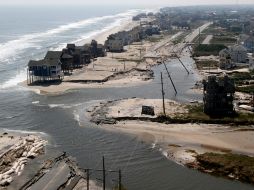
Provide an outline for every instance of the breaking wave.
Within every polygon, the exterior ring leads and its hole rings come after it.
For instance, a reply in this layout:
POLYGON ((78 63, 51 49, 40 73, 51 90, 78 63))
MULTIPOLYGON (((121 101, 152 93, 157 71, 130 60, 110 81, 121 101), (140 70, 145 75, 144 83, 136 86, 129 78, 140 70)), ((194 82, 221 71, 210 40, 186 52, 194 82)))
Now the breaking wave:
POLYGON ((0 82, 0 89, 10 88, 15 86, 22 81, 26 80, 26 65, 29 59, 37 59, 44 55, 47 49, 54 50, 59 50, 65 47, 67 43, 80 43, 85 40, 93 37, 109 30, 119 25, 124 21, 131 18, 134 15, 140 12, 149 12, 146 10, 134 9, 136 10, 131 10, 121 13, 113 15, 91 18, 59 26, 53 29, 48 30, 44 32, 34 33, 21 36, 17 39, 8 41, 4 43, 0 43, 0 66, 1 66, 0 70, 8 70, 8 72, 3 79, 7 79, 7 81, 0 82), (19 69, 17 72, 17 65, 19 69), (87 32, 81 31, 83 30, 87 32))

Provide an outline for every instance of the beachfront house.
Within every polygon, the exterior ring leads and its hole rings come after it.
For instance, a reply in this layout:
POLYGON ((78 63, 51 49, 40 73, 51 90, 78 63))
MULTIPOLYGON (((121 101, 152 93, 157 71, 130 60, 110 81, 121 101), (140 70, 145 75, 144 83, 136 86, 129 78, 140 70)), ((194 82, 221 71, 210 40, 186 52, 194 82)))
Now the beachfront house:
POLYGON ((30 85, 31 84, 37 81, 40 82, 54 81, 58 80, 62 80, 64 76, 61 70, 61 60, 62 52, 60 51, 48 51, 46 55, 43 60, 34 61, 36 60, 30 60, 28 64, 27 77, 27 81, 30 85))
POLYGON ((61 61, 62 63, 61 67, 64 74, 71 74, 73 70, 73 56, 72 56, 68 53, 68 49, 64 48, 62 51, 63 53, 61 57, 61 61))
POLYGON ((221 50, 219 54, 220 56, 220 60, 222 67, 229 68, 233 68, 230 66, 234 66, 230 64, 243 63, 247 63, 248 59, 247 50, 241 45, 235 45, 228 48, 221 50))
POLYGON ((124 50, 124 43, 122 39, 115 35, 110 35, 106 41, 105 40, 105 45, 104 45, 106 49, 106 51, 111 52, 123 52, 124 50))
POLYGON ((92 40, 90 45, 90 49, 91 55, 93 58, 102 57, 104 57, 106 55, 106 51, 103 45, 102 44, 98 44, 96 40, 92 40))
POLYGON ((159 35, 160 33, 160 28, 156 25, 146 25, 142 27, 142 29, 144 32, 146 36, 159 35))
POLYGON ((219 54, 220 59, 219 64, 220 69, 230 69, 234 67, 235 66, 232 62, 231 59, 231 55, 228 49, 224 49, 220 51, 219 54))
POLYGON ((219 116, 219 117, 227 115, 232 115, 234 112, 233 100, 234 98, 235 88, 234 81, 230 80, 228 76, 224 76, 223 78, 218 78, 215 76, 209 76, 207 81, 203 80, 204 90, 204 99, 203 97, 204 105, 204 113, 205 113, 211 116, 219 116))
POLYGON ((241 45, 235 45, 228 48, 228 49, 230 53, 231 57, 231 61, 235 63, 246 63, 247 61, 247 52, 246 48, 245 48, 241 45))
POLYGON ((253 36, 249 36, 244 42, 244 46, 247 50, 249 53, 254 53, 254 36, 252 35, 253 36))
POLYGON ((85 46, 77 46, 74 44, 67 44, 67 48, 66 46, 67 51, 64 51, 73 57, 73 68, 78 68, 82 67, 82 65, 90 63, 91 55, 90 51, 90 47, 88 48, 85 46))

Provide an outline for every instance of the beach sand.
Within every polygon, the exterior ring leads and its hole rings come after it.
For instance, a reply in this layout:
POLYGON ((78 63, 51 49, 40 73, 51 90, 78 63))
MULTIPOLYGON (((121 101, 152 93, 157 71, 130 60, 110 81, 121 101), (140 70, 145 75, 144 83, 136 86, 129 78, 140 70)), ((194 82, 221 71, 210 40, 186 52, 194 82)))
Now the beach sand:
MULTIPOLYGON (((166 157, 182 164, 193 162, 197 154, 201 154, 207 152, 214 152, 223 153, 230 152, 244 154, 254 156, 254 132, 253 128, 247 126, 243 127, 234 127, 225 125, 205 124, 197 124, 193 123, 185 124, 168 124, 146 121, 133 120, 133 121, 128 120, 118 121, 115 125, 102 124, 102 127, 108 130, 119 131, 124 132, 138 136, 140 140, 152 145, 152 144, 156 144, 166 157)), ((151 99, 136 99, 127 99, 110 102, 107 107, 107 103, 98 105, 90 114, 96 113, 96 110, 100 110, 102 106, 104 107, 103 111, 106 111, 107 118, 116 118, 120 117, 139 118, 145 117, 146 118, 152 118, 161 114, 162 110, 162 104, 161 100, 151 99), (141 115, 141 109, 142 105, 154 106, 155 110, 155 116, 141 115), (106 104, 107 109, 104 108, 106 104)), ((170 100, 166 100, 166 112, 168 116, 179 116, 187 112, 184 105, 170 100)))

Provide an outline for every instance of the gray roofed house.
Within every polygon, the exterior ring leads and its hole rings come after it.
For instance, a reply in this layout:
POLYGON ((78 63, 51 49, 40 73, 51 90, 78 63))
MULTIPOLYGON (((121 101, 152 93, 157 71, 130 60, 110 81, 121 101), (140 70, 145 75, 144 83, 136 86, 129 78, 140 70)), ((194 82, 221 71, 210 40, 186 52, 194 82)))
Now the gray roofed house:
POLYGON ((46 55, 43 60, 37 60, 39 61, 33 60, 29 61, 28 66, 28 83, 30 83, 30 84, 36 81, 45 82, 45 81, 62 80, 63 78, 63 74, 61 70, 61 57, 63 53, 60 51, 48 51, 46 55))
POLYGON ((250 53, 254 53, 254 36, 249 36, 244 42, 244 46, 248 51, 250 53))

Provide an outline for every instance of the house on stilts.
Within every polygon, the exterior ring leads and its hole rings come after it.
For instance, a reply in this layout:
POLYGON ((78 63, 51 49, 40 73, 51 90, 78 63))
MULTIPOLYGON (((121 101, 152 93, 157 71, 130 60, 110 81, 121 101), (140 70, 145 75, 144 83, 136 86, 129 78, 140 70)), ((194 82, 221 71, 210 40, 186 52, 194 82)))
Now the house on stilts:
POLYGON ((61 64, 62 51, 48 51, 44 59, 36 61, 34 60, 29 61, 28 65, 27 74, 27 83, 30 84, 34 83, 35 82, 45 82, 56 81, 60 81, 64 78, 64 74, 62 72, 61 68, 62 62, 61 64))

